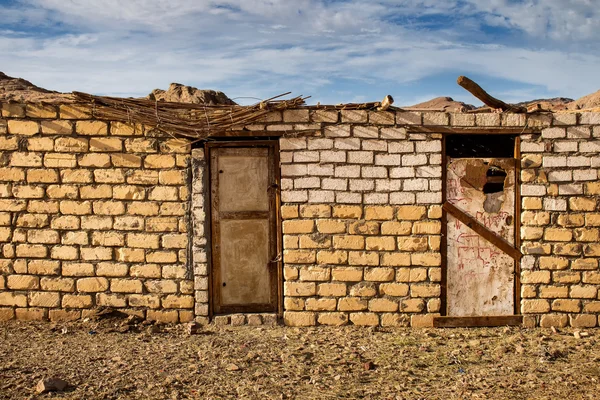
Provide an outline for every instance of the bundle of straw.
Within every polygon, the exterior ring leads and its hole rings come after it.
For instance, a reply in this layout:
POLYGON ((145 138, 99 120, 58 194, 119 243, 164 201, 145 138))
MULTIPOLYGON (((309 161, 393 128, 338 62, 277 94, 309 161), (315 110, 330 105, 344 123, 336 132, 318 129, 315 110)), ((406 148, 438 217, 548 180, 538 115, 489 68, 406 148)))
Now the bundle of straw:
POLYGON ((266 114, 273 111, 279 111, 304 105, 307 98, 299 96, 288 100, 275 100, 289 94, 289 92, 273 97, 250 106, 228 105, 208 105, 187 103, 165 102, 143 99, 138 99, 97 96, 79 92, 72 92, 78 100, 93 105, 94 116, 98 118, 130 123, 140 123, 157 129, 171 135, 201 140, 231 130, 240 129, 244 125, 258 120, 266 114))

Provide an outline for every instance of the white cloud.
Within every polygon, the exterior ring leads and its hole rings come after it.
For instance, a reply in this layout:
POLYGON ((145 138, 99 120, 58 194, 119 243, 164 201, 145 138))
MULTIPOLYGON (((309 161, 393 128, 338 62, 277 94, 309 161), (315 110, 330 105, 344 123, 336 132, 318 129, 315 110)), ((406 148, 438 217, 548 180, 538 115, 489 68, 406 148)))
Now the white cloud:
MULTIPOLYGON (((407 83, 447 73, 485 75, 532 85, 533 94, 549 93, 579 96, 596 90, 600 83, 596 71, 600 56, 598 52, 578 52, 580 43, 570 47, 569 37, 595 38, 584 22, 598 13, 583 1, 565 0, 580 5, 560 16, 557 0, 527 1, 520 5, 505 0, 450 0, 442 2, 435 0, 365 1, 277 0, 130 0, 126 2, 115 0, 22 0, 19 8, 0 8, 0 15, 14 15, 7 33, 0 32, 0 69, 11 75, 22 76, 41 86, 63 91, 77 90, 103 94, 144 95, 156 87, 165 87, 172 81, 225 91, 231 96, 267 97, 287 90, 314 95, 314 101, 333 103, 382 94, 373 90, 416 90, 407 83), (527 48, 518 43, 492 41, 481 27, 481 20, 489 25, 516 28, 533 37, 549 37, 546 48, 527 48), (365 91, 341 97, 345 89, 334 89, 350 82, 365 91), (440 27, 437 18, 458 22, 440 27), (556 35, 562 35, 559 41, 551 42, 556 35)), ((417 94, 410 92, 405 97, 416 98, 417 94)), ((405 94, 389 92, 397 98, 405 94)))

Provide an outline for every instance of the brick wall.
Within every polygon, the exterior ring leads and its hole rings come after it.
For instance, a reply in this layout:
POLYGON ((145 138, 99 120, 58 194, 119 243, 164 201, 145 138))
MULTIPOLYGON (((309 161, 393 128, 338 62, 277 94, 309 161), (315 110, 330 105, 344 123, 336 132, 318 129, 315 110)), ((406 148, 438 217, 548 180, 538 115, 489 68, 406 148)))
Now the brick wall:
POLYGON ((193 319, 194 287, 191 274, 188 270, 189 144, 177 140, 153 137, 153 131, 144 131, 143 127, 92 119, 91 110, 81 106, 67 105, 3 104, 0 128, 0 149, 2 153, 0 169, 0 239, 2 243, 0 265, 0 319, 54 320, 77 319, 96 306, 117 307, 150 319, 165 321, 187 321, 193 319))
MULTIPOLYGON (((268 115, 263 121, 245 127, 249 130, 288 132, 280 141, 284 284, 284 322, 289 325, 356 325, 428 326, 441 307, 442 136, 434 127, 539 127, 541 134, 521 134, 522 249, 521 306, 527 325, 596 326, 600 312, 598 256, 600 223, 598 169, 600 165, 600 113, 542 115, 343 111, 296 109, 268 115), (431 127, 431 133, 411 133, 411 126, 431 127)), ((93 307, 106 305, 161 321, 209 321, 209 263, 206 220, 207 178, 203 151, 144 127, 94 119, 87 107, 72 105, 3 104, 0 124, 0 319, 75 319, 88 314, 93 307)))

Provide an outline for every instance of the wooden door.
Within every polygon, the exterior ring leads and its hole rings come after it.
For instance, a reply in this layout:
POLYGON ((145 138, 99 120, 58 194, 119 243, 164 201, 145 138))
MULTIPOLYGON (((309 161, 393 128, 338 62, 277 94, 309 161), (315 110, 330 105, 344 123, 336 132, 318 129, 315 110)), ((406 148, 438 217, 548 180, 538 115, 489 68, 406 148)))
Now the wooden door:
POLYGON ((515 190, 516 166, 514 158, 461 158, 455 159, 448 157, 446 167, 446 202, 443 208, 447 211, 446 224, 446 269, 446 295, 447 315, 454 317, 481 316, 499 316, 514 315, 515 307, 515 266, 520 254, 515 247, 515 190))
POLYGON ((264 143, 259 145, 237 144, 209 145, 210 162, 212 258, 212 290, 213 310, 215 314, 246 312, 276 312, 278 307, 278 289, 279 271, 277 231, 277 199, 278 177, 275 166, 275 144, 264 143))

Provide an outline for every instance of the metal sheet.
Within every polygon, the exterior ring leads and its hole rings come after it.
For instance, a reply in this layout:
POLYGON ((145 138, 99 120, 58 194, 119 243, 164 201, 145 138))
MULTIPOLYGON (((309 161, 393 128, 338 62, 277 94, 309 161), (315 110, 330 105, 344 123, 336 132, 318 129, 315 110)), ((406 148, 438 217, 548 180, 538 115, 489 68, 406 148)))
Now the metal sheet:
POLYGON ((265 157, 255 156, 220 156, 218 161, 220 212, 247 211, 269 211, 269 206, 268 191, 269 185, 268 170, 268 156, 265 151, 265 157))
POLYGON ((221 303, 225 305, 270 303, 269 246, 269 220, 252 219, 250 220, 222 220, 220 241, 221 253, 221 277, 223 285, 221 289, 221 303))
MULTIPOLYGON (((449 316, 473 316, 512 315, 514 311, 514 260, 452 216, 447 215, 447 310, 449 316)), ((514 243, 515 189, 515 174, 514 159, 449 159, 448 158, 447 170, 446 200, 476 219, 490 230, 503 238, 510 243, 514 243), (506 173, 503 190, 495 193, 484 193, 484 188, 492 178, 487 177, 489 168, 506 173)), ((498 183, 497 176, 494 182, 498 183)))

